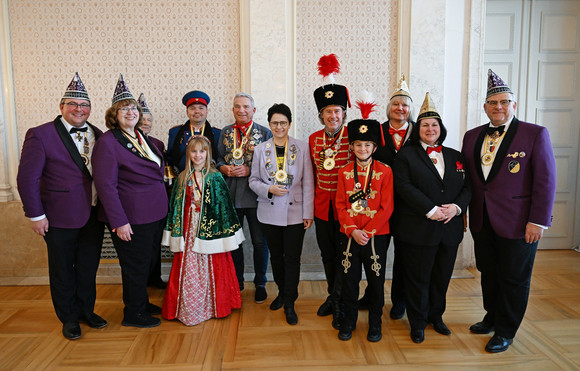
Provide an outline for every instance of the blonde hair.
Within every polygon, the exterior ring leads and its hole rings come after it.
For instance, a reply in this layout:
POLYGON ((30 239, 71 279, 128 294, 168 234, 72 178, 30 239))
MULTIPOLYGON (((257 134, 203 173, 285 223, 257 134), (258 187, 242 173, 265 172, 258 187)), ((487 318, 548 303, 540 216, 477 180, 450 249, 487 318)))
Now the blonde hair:
POLYGON ((413 121, 414 114, 415 114, 412 100, 410 97, 401 95, 396 95, 391 98, 388 103, 387 106, 386 110, 387 118, 389 121, 391 118, 391 108, 395 99, 402 100, 409 106, 409 112, 406 118, 407 123, 408 122, 413 121))
POLYGON ((184 171, 181 172, 178 178, 178 181, 183 188, 185 188, 187 181, 189 177, 194 171, 194 166, 192 161, 190 157, 190 153, 192 152, 195 147, 200 146, 202 150, 205 150, 207 155, 203 170, 206 173, 213 172, 217 171, 214 166, 212 159, 212 150, 211 145, 208 139, 205 136, 198 135, 191 137, 187 144, 186 151, 186 162, 184 171))

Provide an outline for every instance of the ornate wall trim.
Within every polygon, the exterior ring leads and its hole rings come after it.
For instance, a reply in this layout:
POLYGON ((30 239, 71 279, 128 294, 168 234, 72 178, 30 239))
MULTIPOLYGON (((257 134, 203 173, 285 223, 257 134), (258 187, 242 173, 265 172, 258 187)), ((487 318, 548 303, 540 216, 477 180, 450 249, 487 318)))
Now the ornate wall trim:
POLYGON ((0 85, 2 87, 0 94, 0 202, 5 202, 20 198, 16 189, 16 176, 18 164, 18 140, 16 122, 16 109, 14 97, 14 81, 12 59, 12 45, 10 35, 10 22, 8 8, 8 0, 1 0, 0 5, 0 85))

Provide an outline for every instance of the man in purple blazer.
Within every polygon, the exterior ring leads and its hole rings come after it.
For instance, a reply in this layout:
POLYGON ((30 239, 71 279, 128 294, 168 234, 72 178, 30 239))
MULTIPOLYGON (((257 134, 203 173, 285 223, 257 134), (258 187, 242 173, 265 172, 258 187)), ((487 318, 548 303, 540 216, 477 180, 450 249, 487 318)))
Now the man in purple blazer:
POLYGON ((62 333, 69 340, 81 338, 80 320, 93 328, 107 327, 107 321, 94 313, 96 290, 95 278, 100 259, 104 229, 104 225, 97 220, 97 195, 93 185, 91 157, 95 141, 103 132, 87 122, 91 109, 91 104, 85 88, 77 72, 60 102, 61 114, 53 121, 28 130, 23 145, 17 179, 18 187, 26 216, 30 218, 33 231, 44 237, 47 246, 51 295, 56 314, 63 325, 62 333))
POLYGON ((486 351, 493 353, 502 352, 508 349, 522 321, 527 305, 533 265, 538 243, 545 229, 550 226, 556 186, 556 168, 554 155, 547 129, 541 126, 520 121, 514 116, 517 103, 512 91, 493 71, 489 70, 487 98, 484 109, 491 122, 466 132, 462 150, 472 183, 472 200, 469 207, 470 227, 475 243, 476 264, 480 272, 484 307, 486 314, 482 321, 470 326, 470 332, 478 334, 487 334, 494 330, 494 334, 485 347, 486 351))

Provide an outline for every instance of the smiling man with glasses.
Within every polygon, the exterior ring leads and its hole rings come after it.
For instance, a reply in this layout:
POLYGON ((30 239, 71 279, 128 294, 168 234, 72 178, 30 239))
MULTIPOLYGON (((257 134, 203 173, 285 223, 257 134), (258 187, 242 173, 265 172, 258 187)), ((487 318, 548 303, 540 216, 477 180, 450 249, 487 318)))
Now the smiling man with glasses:
POLYGON ((556 164, 548 130, 541 126, 520 121, 515 117, 516 99, 508 85, 489 69, 487 96, 484 109, 491 122, 469 131, 465 134, 462 151, 472 184, 473 197, 469 207, 470 229, 474 238, 476 265, 481 274, 481 282, 485 315, 483 319, 470 327, 471 333, 486 334, 496 331, 484 349, 491 353, 503 352, 509 348, 524 316, 529 296, 532 269, 537 248, 544 231, 550 226, 556 186, 556 164))
POLYGON ((23 145, 17 180, 19 190, 26 216, 30 218, 33 231, 44 237, 47 246, 51 295, 56 314, 63 325, 62 332, 65 338, 72 340, 81 338, 80 320, 93 328, 107 327, 107 321, 94 313, 96 291, 95 278, 100 259, 104 226, 97 218, 96 206, 97 196, 92 177, 92 151, 96 140, 103 132, 87 122, 91 111, 91 104, 85 87, 77 72, 66 90, 60 103, 61 115, 53 121, 28 130, 23 145))

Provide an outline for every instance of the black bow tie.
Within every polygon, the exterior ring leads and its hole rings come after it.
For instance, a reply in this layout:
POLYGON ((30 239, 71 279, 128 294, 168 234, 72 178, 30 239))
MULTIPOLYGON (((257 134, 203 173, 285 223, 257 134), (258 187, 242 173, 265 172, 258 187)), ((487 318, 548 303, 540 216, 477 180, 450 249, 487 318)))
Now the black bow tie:
POLYGON ((77 132, 87 132, 88 128, 88 127, 79 128, 75 127, 74 127, 70 129, 70 134, 73 134, 77 132))
POLYGON ((498 127, 491 126, 487 127, 486 131, 487 135, 493 135, 496 131, 500 135, 504 132, 505 128, 505 125, 502 125, 498 127))

